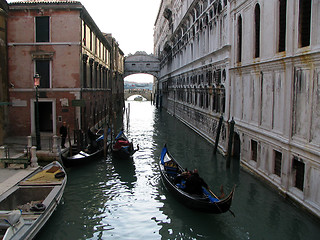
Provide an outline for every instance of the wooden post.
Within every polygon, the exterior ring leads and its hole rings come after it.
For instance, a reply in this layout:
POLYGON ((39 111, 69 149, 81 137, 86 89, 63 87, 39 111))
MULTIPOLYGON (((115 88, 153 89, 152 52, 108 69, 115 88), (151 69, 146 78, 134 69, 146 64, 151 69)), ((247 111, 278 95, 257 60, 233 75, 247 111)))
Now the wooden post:
POLYGON ((219 122, 217 130, 215 142, 214 149, 214 154, 216 153, 219 141, 220 134, 223 120, 223 116, 221 115, 219 119, 219 122))
POLYGON ((235 122, 232 117, 232 120, 230 122, 230 128, 229 135, 228 148, 227 159, 226 164, 227 168, 230 168, 230 160, 232 148, 233 137, 234 131, 234 126, 235 122))
POLYGON ((72 149, 70 135, 70 128, 68 125, 67 129, 67 133, 69 144, 69 155, 71 158, 72 154, 72 149))

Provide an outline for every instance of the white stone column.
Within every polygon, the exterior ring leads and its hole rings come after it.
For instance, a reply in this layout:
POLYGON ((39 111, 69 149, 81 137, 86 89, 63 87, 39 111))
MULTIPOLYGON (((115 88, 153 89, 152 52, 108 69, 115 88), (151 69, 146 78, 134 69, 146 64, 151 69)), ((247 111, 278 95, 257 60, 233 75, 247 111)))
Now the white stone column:
MULTIPOLYGON (((1 146, 0 149, 0 158, 5 158, 6 156, 6 147, 5 146, 1 146)), ((1 162, 0 164, 0 168, 4 168, 5 164, 1 162)))
POLYGON ((32 137, 31 136, 27 136, 27 147, 30 149, 32 146, 32 137))
POLYGON ((37 147, 33 146, 31 148, 31 167, 38 167, 38 162, 37 162, 38 160, 36 154, 36 148, 37 147))
POLYGON ((0 149, 0 158, 5 158, 6 156, 6 152, 5 154, 6 150, 6 147, 5 146, 1 146, 0 149))
POLYGON ((58 137, 59 136, 55 135, 53 137, 53 152, 56 153, 58 152, 58 137))

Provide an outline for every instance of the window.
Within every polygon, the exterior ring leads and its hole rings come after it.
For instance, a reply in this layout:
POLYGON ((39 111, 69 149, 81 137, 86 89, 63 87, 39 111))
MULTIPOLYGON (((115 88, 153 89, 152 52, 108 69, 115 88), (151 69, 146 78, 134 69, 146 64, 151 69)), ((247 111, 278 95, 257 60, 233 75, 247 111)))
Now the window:
POLYGON ((279 35, 278 52, 281 52, 286 50, 286 16, 287 4, 287 0, 279 0, 279 35))
POLYGON ((87 65, 88 55, 84 54, 83 57, 83 88, 87 88, 87 65))
POLYGON ((281 171, 282 157, 282 153, 277 151, 274 151, 274 159, 275 163, 274 168, 274 172, 277 176, 281 177, 281 171))
POLYGON ((293 168, 295 172, 295 187, 303 191, 304 184, 304 180, 305 164, 300 160, 296 157, 294 157, 293 162, 293 168))
POLYGON ((91 29, 90 30, 90 49, 92 52, 93 48, 93 33, 91 29))
POLYGON ((83 23, 83 45, 86 46, 86 25, 87 24, 83 23))
POLYGON ((252 140, 251 141, 251 160, 256 161, 257 161, 257 155, 258 145, 256 141, 252 140))
POLYGON ((241 14, 238 18, 238 32, 237 37, 238 35, 237 40, 237 62, 241 62, 242 56, 242 19, 241 14))
POLYGON ((36 60, 35 62, 36 74, 37 72, 40 76, 40 88, 50 88, 50 60, 36 60))
POLYGON ((256 4, 255 9, 255 52, 254 57, 256 58, 260 57, 260 5, 258 4, 256 4))
POLYGON ((311 24, 310 26, 311 18, 311 0, 300 0, 299 3, 299 47, 305 47, 310 45, 310 34, 311 24))
POLYGON ((36 27, 36 42, 49 42, 49 17, 47 16, 43 17, 36 17, 35 21, 36 27))

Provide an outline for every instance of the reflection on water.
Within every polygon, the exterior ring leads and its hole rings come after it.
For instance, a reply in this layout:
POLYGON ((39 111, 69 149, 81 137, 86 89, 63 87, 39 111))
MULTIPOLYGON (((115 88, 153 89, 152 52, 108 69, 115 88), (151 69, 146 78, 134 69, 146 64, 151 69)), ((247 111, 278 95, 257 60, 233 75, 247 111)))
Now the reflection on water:
POLYGON ((214 155, 212 146, 177 120, 164 111, 159 112, 148 102, 131 102, 130 103, 130 120, 127 135, 129 139, 133 140, 135 146, 139 143, 140 149, 131 160, 121 160, 108 157, 95 162, 82 168, 68 169, 68 181, 62 202, 36 239, 211 239, 318 239, 320 232, 320 223, 305 212, 297 208, 260 181, 240 169, 238 160, 233 160, 230 169, 226 169, 225 160, 220 154, 214 155), (228 213, 217 215, 213 215, 197 212, 187 208, 176 200, 164 187, 161 181, 157 164, 162 147, 165 143, 174 157, 185 167, 190 169, 198 168, 201 175, 206 181, 213 191, 219 192, 220 184, 224 185, 225 192, 229 192, 235 183, 237 186, 232 207, 235 217, 228 213))

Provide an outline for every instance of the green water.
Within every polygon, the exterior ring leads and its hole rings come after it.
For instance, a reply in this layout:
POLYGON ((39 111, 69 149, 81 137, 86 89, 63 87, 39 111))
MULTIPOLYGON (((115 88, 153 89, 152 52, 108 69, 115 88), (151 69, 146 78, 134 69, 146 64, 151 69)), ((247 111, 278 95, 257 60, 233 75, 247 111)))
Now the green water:
POLYGON ((122 161, 108 157, 81 168, 67 169, 68 181, 64 194, 62 202, 38 235, 36 239, 145 239, 242 239, 304 239, 309 240, 320 239, 320 222, 279 195, 265 184, 241 169, 237 160, 232 160, 230 169, 226 169, 225 160, 221 155, 212 153, 214 147, 207 142, 165 111, 160 112, 148 102, 138 102, 130 101, 130 119, 128 133, 128 137, 133 140, 135 147, 139 142, 140 150, 136 152, 133 159, 128 161, 122 161), (219 188, 222 183, 226 192, 229 192, 236 183, 236 191, 231 209, 236 217, 228 212, 220 215, 214 215, 197 212, 187 208, 176 200, 165 188, 161 181, 157 164, 162 147, 166 143, 171 154, 185 167, 190 169, 198 168, 200 173, 214 192, 219 192, 219 188))

